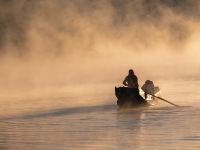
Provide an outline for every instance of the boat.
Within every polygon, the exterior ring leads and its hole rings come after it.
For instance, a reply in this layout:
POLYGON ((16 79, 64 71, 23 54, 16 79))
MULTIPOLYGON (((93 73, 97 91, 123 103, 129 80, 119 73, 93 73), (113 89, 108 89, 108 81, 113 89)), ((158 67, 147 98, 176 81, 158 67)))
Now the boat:
POLYGON ((141 91, 143 90, 136 88, 120 87, 115 87, 115 95, 117 98, 117 105, 121 108, 125 108, 129 107, 127 108, 134 107, 146 107, 154 105, 156 105, 158 101, 159 100, 149 95, 150 96, 145 99, 144 96, 144 92, 141 91))

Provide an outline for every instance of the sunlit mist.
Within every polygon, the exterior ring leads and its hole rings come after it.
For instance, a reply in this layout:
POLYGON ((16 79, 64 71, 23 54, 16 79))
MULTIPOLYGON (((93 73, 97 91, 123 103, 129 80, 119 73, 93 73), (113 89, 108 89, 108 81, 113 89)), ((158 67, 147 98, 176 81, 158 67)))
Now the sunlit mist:
POLYGON ((0 0, 0 45, 1 43, 0 52, 1 61, 0 70, 1 76, 0 81, 1 85, 0 87, 2 100, 9 96, 25 98, 36 97, 62 97, 78 95, 89 92, 93 89, 93 96, 97 91, 101 91, 99 87, 107 85, 110 101, 113 97, 112 88, 117 85, 121 85, 122 80, 126 75, 129 68, 133 68, 139 79, 140 86, 147 79, 151 79, 164 86, 159 80, 178 79, 188 80, 199 79, 199 67, 200 63, 199 58, 199 12, 198 10, 199 2, 186 0, 181 1, 175 0, 167 1, 127 0, 123 1, 119 0, 76 0, 72 1, 60 0, 44 0, 39 2, 32 0, 0 0), (73 91, 70 95, 65 93, 73 91))

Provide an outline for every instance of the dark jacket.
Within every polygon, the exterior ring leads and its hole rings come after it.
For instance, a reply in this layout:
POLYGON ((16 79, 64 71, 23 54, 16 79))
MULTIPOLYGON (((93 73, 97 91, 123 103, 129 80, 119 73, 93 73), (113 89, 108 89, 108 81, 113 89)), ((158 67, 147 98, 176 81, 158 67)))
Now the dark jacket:
POLYGON ((138 88, 139 84, 138 86, 138 79, 136 75, 129 75, 124 79, 123 83, 124 85, 129 87, 130 88, 138 88))

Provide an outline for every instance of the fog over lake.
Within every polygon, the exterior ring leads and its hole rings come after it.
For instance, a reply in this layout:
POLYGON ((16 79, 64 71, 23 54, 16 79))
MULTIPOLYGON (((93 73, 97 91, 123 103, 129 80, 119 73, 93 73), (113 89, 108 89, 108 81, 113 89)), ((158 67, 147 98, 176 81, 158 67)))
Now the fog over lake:
POLYGON ((200 34, 200 2, 196 0, 66 0, 44 0, 40 1, 30 0, 0 0, 0 125, 0 149, 13 149, 20 150, 39 149, 43 150, 56 149, 141 149, 186 149, 194 150, 200 149, 199 110, 200 98, 199 85, 200 67, 200 46, 199 42, 200 34), (183 107, 177 108, 162 101, 154 107, 123 110, 119 110, 116 101, 114 87, 119 87, 131 67, 137 76, 141 87, 147 79, 154 81, 155 85, 160 87, 162 97, 183 107))

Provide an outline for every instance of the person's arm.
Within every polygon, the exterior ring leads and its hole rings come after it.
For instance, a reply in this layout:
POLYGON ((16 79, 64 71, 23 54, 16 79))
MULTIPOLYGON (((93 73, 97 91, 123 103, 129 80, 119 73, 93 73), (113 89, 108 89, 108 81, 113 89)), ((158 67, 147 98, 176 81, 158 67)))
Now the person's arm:
POLYGON ((146 91, 145 87, 146 85, 145 84, 140 88, 145 92, 146 91))
POLYGON ((127 77, 126 77, 123 82, 123 85, 128 86, 127 79, 127 77))

